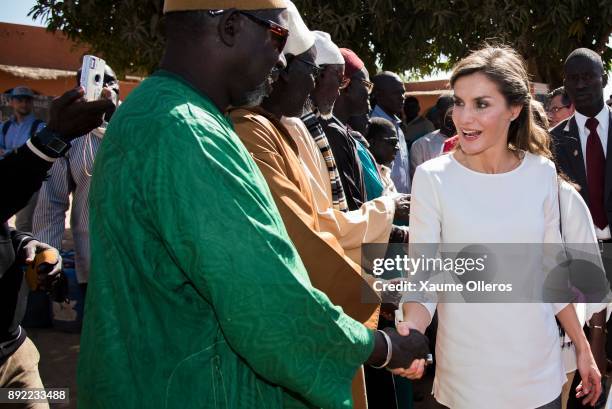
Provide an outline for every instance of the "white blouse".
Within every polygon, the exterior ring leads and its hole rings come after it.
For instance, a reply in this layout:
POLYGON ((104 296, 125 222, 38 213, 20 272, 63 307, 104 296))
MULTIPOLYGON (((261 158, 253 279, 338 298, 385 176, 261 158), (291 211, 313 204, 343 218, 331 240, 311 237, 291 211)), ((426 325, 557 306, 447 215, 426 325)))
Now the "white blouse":
MULTIPOLYGON (((563 241, 570 247, 574 247, 578 246, 577 251, 589 253, 589 260, 598 264, 603 272, 604 270, 603 263, 599 254, 595 230, 588 207, 577 190, 570 184, 562 180, 559 184, 559 201, 560 205, 561 229, 563 241), (588 246, 579 246, 584 243, 588 246)), ((603 303, 591 303, 583 304, 575 304, 577 315, 582 326, 591 319, 592 315, 605 309, 609 304, 603 303)), ((567 373, 577 370, 575 348, 573 344, 571 346, 563 348, 562 355, 565 368, 567 373)), ((612 309, 608 308, 607 316, 608 320, 612 309)), ((565 335, 565 344, 570 341, 569 337, 565 335)))
MULTIPOLYGON (((537 408, 554 400, 560 395, 565 378, 558 331, 554 315, 568 304, 519 303, 497 304, 442 303, 425 305, 432 315, 437 306, 438 326, 436 353, 436 375, 433 392, 439 402, 453 409, 491 409, 537 408)), ((430 160, 417 168, 413 182, 410 227, 410 243, 560 243, 558 191, 556 171, 553 162, 527 152, 520 165, 512 171, 501 174, 486 174, 471 170, 462 165, 450 154, 430 160)))

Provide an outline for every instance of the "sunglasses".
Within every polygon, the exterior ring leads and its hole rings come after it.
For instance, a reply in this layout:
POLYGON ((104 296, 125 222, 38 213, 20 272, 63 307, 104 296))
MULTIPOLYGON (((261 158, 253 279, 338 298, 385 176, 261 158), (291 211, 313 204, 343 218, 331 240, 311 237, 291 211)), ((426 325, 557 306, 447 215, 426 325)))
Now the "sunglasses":
POLYGON ((390 146, 395 147, 396 147, 399 141, 397 138, 381 138, 380 141, 390 146))
POLYGON ((294 57, 292 58, 301 62, 301 63, 305 65, 310 69, 310 73, 314 78, 315 80, 319 78, 320 75, 323 70, 323 68, 315 64, 305 60, 299 57, 294 57))
MULTIPOLYGON (((246 17, 255 23, 267 29, 278 53, 282 53, 287 41, 289 34, 289 30, 286 28, 270 20, 262 19, 248 12, 240 10, 235 10, 240 14, 246 17)), ((214 17, 221 15, 229 10, 209 10, 208 14, 214 17)))
POLYGON ((373 90, 374 86, 375 85, 371 82, 367 80, 363 79, 361 79, 361 81, 365 86, 368 92, 368 94, 371 94, 373 90))

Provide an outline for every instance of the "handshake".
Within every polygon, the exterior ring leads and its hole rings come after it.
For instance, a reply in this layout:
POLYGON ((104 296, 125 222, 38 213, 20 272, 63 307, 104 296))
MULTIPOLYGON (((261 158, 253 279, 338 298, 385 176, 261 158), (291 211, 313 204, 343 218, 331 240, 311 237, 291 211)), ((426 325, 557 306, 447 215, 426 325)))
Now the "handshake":
POLYGON ((429 342, 427 337, 415 329, 408 329, 404 326, 402 326, 399 333, 396 329, 390 327, 376 331, 374 349, 367 361, 366 364, 376 368, 388 368, 393 374, 405 377, 409 379, 418 379, 422 377, 425 367, 428 363, 432 363, 429 348, 428 346, 429 342))

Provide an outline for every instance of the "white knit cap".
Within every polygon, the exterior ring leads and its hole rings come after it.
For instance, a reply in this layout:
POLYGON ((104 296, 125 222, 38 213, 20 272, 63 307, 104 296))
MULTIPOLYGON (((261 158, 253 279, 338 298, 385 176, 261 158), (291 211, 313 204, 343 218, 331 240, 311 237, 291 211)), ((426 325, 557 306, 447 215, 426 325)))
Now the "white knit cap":
POLYGON ((283 52, 285 55, 290 54, 296 56, 305 52, 313 46, 315 41, 315 37, 305 24, 294 3, 290 0, 286 0, 288 15, 288 22, 289 36, 283 52))
POLYGON ((316 58, 315 63, 320 66, 324 65, 335 64, 345 65, 344 59, 338 47, 331 39, 330 34, 320 31, 314 31, 312 32, 315 37, 316 58))

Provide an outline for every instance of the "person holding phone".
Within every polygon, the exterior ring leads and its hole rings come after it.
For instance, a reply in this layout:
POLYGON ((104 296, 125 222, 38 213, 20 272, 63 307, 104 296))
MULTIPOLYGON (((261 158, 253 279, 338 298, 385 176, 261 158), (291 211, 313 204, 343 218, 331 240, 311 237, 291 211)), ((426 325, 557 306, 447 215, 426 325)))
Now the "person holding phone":
MULTIPOLYGON (((0 161, 0 176, 2 180, 4 193, 0 207, 0 388, 43 388, 38 369, 38 351, 20 324, 24 316, 29 290, 23 268, 36 262, 39 267, 35 271, 42 287, 50 291, 59 274, 61 266, 61 259, 57 250, 38 240, 29 233, 21 232, 8 227, 7 220, 25 205, 34 192, 38 191, 49 169, 55 161, 68 151, 72 139, 100 125, 104 114, 113 108, 109 101, 85 102, 81 100, 84 94, 82 89, 76 88, 65 93, 51 102, 50 119, 47 125, 26 141, 24 145, 11 152, 0 161), (41 263, 36 259, 45 253, 48 263, 41 263)), ((38 404, 37 408, 49 406, 46 404, 38 404)), ((33 285, 37 285, 35 278, 33 285)))
MULTIPOLYGON (((107 115, 101 125, 90 132, 73 140, 72 149, 54 163, 47 178, 39 191, 38 200, 33 219, 33 232, 36 237, 56 248, 61 249, 65 228, 66 213, 70 206, 72 196, 72 210, 70 216, 70 224, 74 240, 75 260, 75 269, 83 297, 85 297, 89 273, 90 256, 89 241, 89 210, 88 205, 89 191, 95 157, 103 139, 111 115, 107 115)), ((100 98, 110 101, 117 106, 120 89, 116 74, 108 64, 104 68, 103 86, 100 98)), ((78 70, 76 81, 79 85, 82 70, 78 70)))

